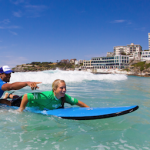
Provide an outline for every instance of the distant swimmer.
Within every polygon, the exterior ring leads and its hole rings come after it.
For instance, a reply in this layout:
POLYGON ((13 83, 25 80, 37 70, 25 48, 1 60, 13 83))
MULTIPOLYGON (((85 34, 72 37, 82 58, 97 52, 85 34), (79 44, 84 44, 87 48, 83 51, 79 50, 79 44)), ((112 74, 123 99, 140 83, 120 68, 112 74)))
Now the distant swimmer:
POLYGON ((52 91, 48 91, 32 93, 28 93, 24 95, 19 108, 18 111, 22 112, 25 108, 26 106, 29 107, 39 107, 39 109, 44 110, 46 109, 51 110, 59 108, 64 108, 64 103, 68 103, 72 105, 77 105, 81 107, 90 107, 84 103, 83 102, 76 99, 66 94, 66 84, 64 80, 63 80, 58 79, 54 81, 52 85, 52 91))
MULTIPOLYGON (((7 83, 10 82, 11 74, 12 73, 14 73, 14 71, 9 68, 11 67, 7 66, 4 66, 0 68, 0 98, 1 98, 4 92, 7 91, 13 90, 17 90, 21 89, 26 86, 30 86, 31 88, 31 90, 35 90, 40 87, 37 86, 37 84, 42 83, 40 82, 32 82, 28 81, 24 82, 16 82, 9 84, 11 83, 7 83)), ((15 99, 20 97, 18 95, 8 94, 8 95, 6 94, 4 98, 5 99, 0 99, 0 103, 6 104, 10 106, 13 106, 14 102, 6 100, 8 99, 6 98, 10 98, 15 99)))

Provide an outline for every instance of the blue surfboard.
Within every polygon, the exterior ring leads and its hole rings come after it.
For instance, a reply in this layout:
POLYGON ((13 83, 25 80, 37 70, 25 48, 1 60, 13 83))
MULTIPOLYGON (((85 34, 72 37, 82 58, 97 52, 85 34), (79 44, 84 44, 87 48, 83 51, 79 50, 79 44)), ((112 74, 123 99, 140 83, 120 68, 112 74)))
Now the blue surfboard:
POLYGON ((85 120, 100 119, 112 117, 118 116, 133 112, 139 108, 139 106, 135 105, 137 106, 129 106, 119 107, 101 108, 88 108, 78 107, 64 108, 52 110, 43 110, 43 111, 31 109, 32 108, 28 108, 25 110, 35 113, 37 113, 45 115, 51 115, 65 119, 81 120, 85 120))
MULTIPOLYGON (((65 119, 81 120, 85 120, 100 119, 112 117, 118 116, 133 112, 139 108, 140 107, 136 105, 134 106, 129 106, 117 107, 99 108, 87 108, 79 107, 63 108, 51 110, 42 110, 42 111, 37 109, 26 107, 27 108, 23 111, 28 111, 34 113, 46 115, 50 115, 58 117, 65 119)), ((8 108, 18 109, 18 107, 12 106, 8 106, 4 105, 8 108)), ((2 105, 1 103, 0 105, 2 105)))

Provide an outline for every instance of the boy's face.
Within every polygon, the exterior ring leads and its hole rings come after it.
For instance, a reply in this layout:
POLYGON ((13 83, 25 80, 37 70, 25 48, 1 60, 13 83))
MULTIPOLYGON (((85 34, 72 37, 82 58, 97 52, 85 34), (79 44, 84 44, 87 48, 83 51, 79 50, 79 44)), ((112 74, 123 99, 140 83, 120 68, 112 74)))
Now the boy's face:
POLYGON ((62 97, 64 97, 66 92, 66 84, 64 82, 60 82, 58 85, 57 89, 55 90, 54 91, 55 96, 59 99, 62 97))

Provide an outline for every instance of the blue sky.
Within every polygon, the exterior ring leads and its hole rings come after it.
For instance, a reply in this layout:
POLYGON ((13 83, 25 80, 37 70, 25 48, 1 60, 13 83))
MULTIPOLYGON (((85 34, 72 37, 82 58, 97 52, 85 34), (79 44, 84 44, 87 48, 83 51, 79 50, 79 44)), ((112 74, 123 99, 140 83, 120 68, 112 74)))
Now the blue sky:
POLYGON ((106 52, 113 52, 113 47, 122 45, 125 46, 132 43, 141 45, 143 50, 148 49, 148 32, 150 32, 150 0, 0 0, 0 66, 4 65, 8 65, 11 67, 18 65, 35 61, 42 62, 55 62, 64 59, 74 59, 72 58, 89 60, 93 57, 97 57, 106 56, 106 52))

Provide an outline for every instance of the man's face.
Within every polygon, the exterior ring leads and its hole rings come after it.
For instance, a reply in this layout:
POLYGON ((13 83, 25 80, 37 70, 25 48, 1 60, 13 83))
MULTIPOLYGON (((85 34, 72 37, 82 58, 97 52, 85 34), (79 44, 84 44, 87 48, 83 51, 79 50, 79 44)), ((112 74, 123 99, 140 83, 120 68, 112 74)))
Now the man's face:
POLYGON ((9 82, 10 81, 11 73, 9 74, 2 73, 1 75, 0 73, 0 77, 2 81, 9 82))

